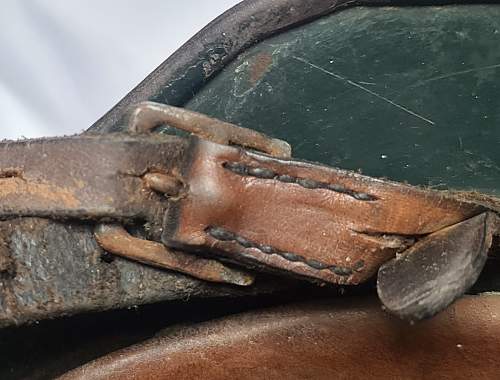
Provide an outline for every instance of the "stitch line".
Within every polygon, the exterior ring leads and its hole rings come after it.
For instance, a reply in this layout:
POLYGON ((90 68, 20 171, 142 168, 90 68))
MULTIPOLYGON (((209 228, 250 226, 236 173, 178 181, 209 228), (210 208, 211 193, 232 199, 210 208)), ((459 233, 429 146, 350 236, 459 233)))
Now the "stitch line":
POLYGON ((374 201, 379 199, 375 196, 367 193, 355 191, 339 184, 333 184, 317 181, 310 179, 285 175, 281 175, 267 168, 250 166, 237 162, 228 162, 223 162, 222 166, 226 169, 236 174, 243 176, 249 176, 262 179, 271 179, 286 183, 294 183, 308 189, 314 190, 315 189, 326 189, 338 193, 347 195, 357 200, 364 201, 374 201))
POLYGON ((336 265, 329 265, 314 259, 307 260, 305 257, 294 253, 286 252, 281 251, 271 246, 257 243, 249 240, 221 227, 210 226, 205 229, 205 232, 214 238, 220 241, 228 241, 235 242, 244 248, 251 248, 256 249, 265 254, 276 254, 290 262, 299 262, 304 264, 315 270, 329 270, 335 274, 341 276, 349 276, 356 272, 361 271, 365 264, 363 260, 360 260, 354 264, 352 268, 338 266, 336 265))

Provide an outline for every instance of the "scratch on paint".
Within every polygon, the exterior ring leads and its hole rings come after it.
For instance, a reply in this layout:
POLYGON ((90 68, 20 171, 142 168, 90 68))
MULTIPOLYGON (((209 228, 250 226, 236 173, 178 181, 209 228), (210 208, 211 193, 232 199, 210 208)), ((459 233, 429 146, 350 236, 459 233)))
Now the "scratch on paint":
POLYGON ((500 64, 496 64, 494 65, 487 66, 476 68, 475 68, 459 71, 454 72, 430 78, 422 81, 412 87, 415 87, 431 82, 456 76, 462 75, 475 72, 492 69, 500 67, 500 64))
POLYGON ((345 82, 350 85, 362 90, 379 99, 384 101, 405 112, 424 121, 429 124, 435 125, 435 122, 423 116, 418 114, 407 108, 365 87, 360 84, 338 74, 331 72, 300 57, 293 56, 293 58, 314 68, 318 70, 337 79, 345 82))

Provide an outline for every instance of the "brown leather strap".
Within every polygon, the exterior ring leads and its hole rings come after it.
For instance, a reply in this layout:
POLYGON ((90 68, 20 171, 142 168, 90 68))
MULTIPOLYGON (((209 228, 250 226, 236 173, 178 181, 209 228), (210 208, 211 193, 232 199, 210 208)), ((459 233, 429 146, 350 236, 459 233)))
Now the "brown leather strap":
MULTIPOLYGON (((147 132, 164 122, 201 135, 205 141, 193 136, 188 139, 147 133, 142 135, 77 136, 68 138, 4 143, 0 145, 0 218, 33 216, 57 219, 71 218, 99 223, 137 224, 142 227, 145 237, 175 249, 209 255, 254 268, 284 273, 318 282, 341 284, 358 284, 371 278, 381 266, 401 253, 404 257, 385 265, 398 270, 383 270, 378 289, 386 307, 404 318, 418 319, 433 315, 465 292, 476 280, 484 265, 491 244, 500 227, 498 200, 484 196, 453 194, 417 188, 407 185, 368 177, 352 172, 286 158, 290 152, 288 144, 249 130, 182 109, 153 103, 143 103, 132 113, 129 133, 147 132), (453 250, 456 260, 438 260, 441 253, 453 250), (403 286, 408 278, 401 278, 400 273, 411 273, 411 286, 403 286), (433 289, 448 289, 440 292, 429 292, 430 282, 433 289), (272 153, 274 157, 250 149, 272 153), (472 238, 456 240, 461 235, 472 238)), ((107 229, 105 225, 96 236, 103 249, 136 260, 184 272, 204 279, 246 285, 252 283, 252 276, 206 260, 200 260, 178 253, 179 258, 162 246, 132 237, 118 226, 107 229)))
MULTIPOLYGON (((470 218, 487 210, 483 203, 438 192, 371 178, 356 173, 291 159, 272 157, 238 147, 220 144, 192 137, 189 144, 186 139, 172 136, 151 134, 139 135, 116 134, 96 137, 91 135, 4 143, 0 144, 0 218, 27 216, 132 223, 148 223, 149 239, 159 240, 163 222, 162 241, 169 247, 203 253, 210 252, 234 262, 292 274, 300 277, 340 284, 357 284, 370 278, 384 262, 413 245, 418 239, 470 218), (169 175, 185 187, 181 195, 168 199, 150 187, 162 189, 160 175, 169 175)), ((191 113, 148 103, 140 106, 133 116, 134 125, 144 125, 149 129, 161 122, 161 115, 168 114, 174 121, 189 118, 191 113)), ((229 124, 221 133, 231 140, 243 133, 244 129, 229 124)))
POLYGON ((92 379, 218 379, 421 379, 495 379, 500 372, 500 296, 467 296, 433 319, 413 325, 401 321, 382 312, 376 304, 368 300, 340 299, 335 303, 304 304, 258 312, 251 312, 196 326, 169 331, 166 335, 109 355, 66 374, 62 379, 69 380, 92 379))
POLYGON ((185 140, 174 136, 156 135, 131 136, 126 134, 111 134, 102 136, 94 136, 90 135, 0 143, 0 218, 28 216, 48 217, 57 219, 68 218, 97 221, 103 219, 129 222, 138 220, 154 222, 158 217, 161 221, 166 205, 165 197, 159 195, 145 186, 143 177, 152 172, 176 174, 178 164, 182 159, 186 144, 185 140))
POLYGON ((376 179, 330 167, 294 160, 274 158, 235 147, 194 139, 190 147, 189 161, 183 166, 182 177, 190 185, 186 196, 171 205, 167 214, 162 242, 172 247, 200 251, 210 251, 233 261, 275 270, 290 272, 298 276, 341 284, 357 284, 370 278, 381 264, 414 244, 418 239, 467 219, 484 211, 485 207, 471 201, 463 201, 449 194, 376 179))

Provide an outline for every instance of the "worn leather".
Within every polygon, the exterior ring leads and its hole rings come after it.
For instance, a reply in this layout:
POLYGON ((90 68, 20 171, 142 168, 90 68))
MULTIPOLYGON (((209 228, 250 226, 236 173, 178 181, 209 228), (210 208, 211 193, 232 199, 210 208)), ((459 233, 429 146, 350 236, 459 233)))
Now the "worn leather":
POLYGON ((166 332, 166 336, 161 336, 94 361, 63 376, 64 380, 95 379, 203 379, 207 380, 242 379, 495 379, 500 372, 500 295, 464 297, 435 318, 412 325, 389 316, 370 300, 340 299, 335 302, 301 304, 264 311, 251 312, 191 327, 166 332))
MULTIPOLYGON (((95 240, 93 230, 97 221, 111 221, 139 227, 148 222, 146 232, 153 240, 159 233, 167 201, 164 196, 149 189, 142 177, 147 171, 174 173, 185 151, 186 140, 175 136, 155 135, 132 136, 123 134, 90 135, 19 141, 1 141, 0 147, 0 328, 60 316, 125 307, 181 298, 219 296, 231 296, 268 292, 280 285, 261 284, 245 290, 230 286, 215 285, 170 271, 156 269, 134 261, 112 256, 104 252, 95 240)), ((182 254, 175 257, 182 262, 182 254)))
POLYGON ((162 218, 166 202, 164 197, 154 192, 144 185, 143 176, 148 172, 174 173, 186 146, 185 140, 174 136, 154 135, 133 136, 126 134, 109 134, 103 136, 87 135, 0 143, 0 218, 35 216, 55 219, 102 220, 115 220, 129 222, 140 220, 151 222, 162 218))
MULTIPOLYGON (((0 219, 28 216, 91 222, 116 222, 144 228, 146 237, 177 249, 209 255, 253 267, 317 281, 341 284, 357 284, 370 278, 382 264, 413 245, 420 239, 444 228, 464 221, 489 209, 497 210, 495 201, 486 197, 457 195, 422 189, 324 166, 290 159, 275 158, 238 147, 218 144, 193 137, 189 140, 178 137, 150 134, 139 136, 118 134, 99 137, 91 135, 17 142, 5 142, 0 145, 0 219), (149 187, 144 177, 148 173, 168 174, 184 185, 177 196, 168 198, 149 187)), ((18 290, 20 260, 11 260, 7 254, 0 270, 6 279, 9 299, 19 297, 18 290)), ((25 307, 4 297, 13 311, 1 317, 11 323, 25 307)), ((33 318, 42 306, 29 301, 28 308, 37 312, 29 316, 21 316, 20 321, 33 318)), ((474 282, 482 268, 474 272, 474 282)))
POLYGON ((193 139, 190 149, 189 162, 182 166, 182 177, 190 185, 186 196, 170 205, 166 218, 162 240, 165 244, 176 248, 215 253, 229 260, 276 271, 285 271, 301 277, 341 284, 357 284, 370 278, 382 263, 414 244, 419 238, 465 220, 483 211, 486 206, 447 193, 421 189, 403 184, 371 178, 352 172, 301 161, 275 158, 234 147, 193 139))

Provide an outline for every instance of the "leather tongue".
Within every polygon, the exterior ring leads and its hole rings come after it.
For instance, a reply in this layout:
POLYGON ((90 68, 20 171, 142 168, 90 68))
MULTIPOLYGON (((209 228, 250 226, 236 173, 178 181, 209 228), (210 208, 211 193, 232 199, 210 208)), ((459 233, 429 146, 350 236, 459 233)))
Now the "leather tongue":
POLYGON ((492 236, 498 223, 498 218, 494 213, 486 212, 431 234, 420 240, 397 257, 382 265, 378 272, 377 287, 378 295, 386 310, 404 319, 412 321, 420 320, 435 315, 465 293, 476 281, 484 266, 492 240, 492 236))

